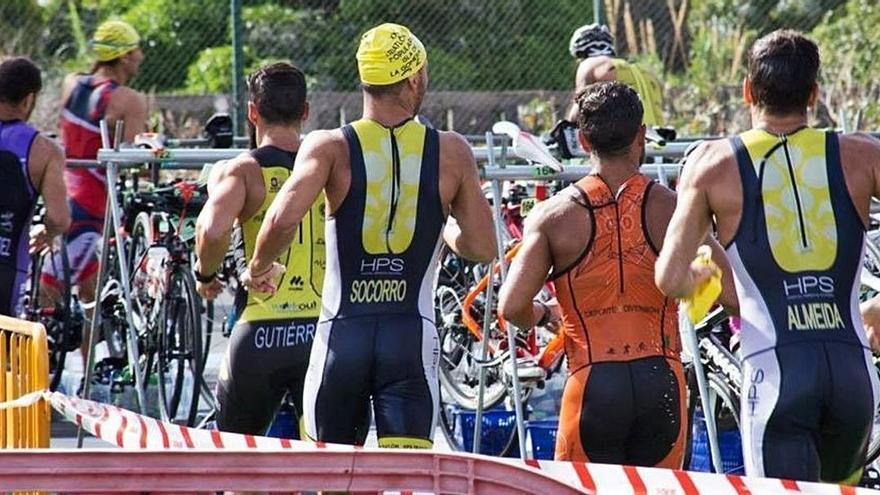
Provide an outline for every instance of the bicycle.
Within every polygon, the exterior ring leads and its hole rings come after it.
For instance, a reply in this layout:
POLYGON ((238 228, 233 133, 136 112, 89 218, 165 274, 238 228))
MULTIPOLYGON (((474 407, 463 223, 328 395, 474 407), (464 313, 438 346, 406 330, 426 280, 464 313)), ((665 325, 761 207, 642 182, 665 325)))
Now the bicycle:
POLYGON ((182 412, 187 425, 195 424, 202 383, 203 358, 201 314, 202 302, 195 289, 195 281, 192 274, 192 256, 189 246, 194 236, 194 219, 204 202, 204 196, 197 195, 197 184, 190 182, 182 181, 163 188, 158 188, 150 192, 137 192, 130 199, 125 209, 131 220, 129 262, 132 292, 132 309, 140 318, 139 334, 143 341, 141 368, 148 384, 151 373, 156 373, 158 384, 158 401, 163 419, 179 419, 182 412), (189 404, 183 399, 189 396, 189 404))
MULTIPOLYGON (((73 291, 71 281, 71 270, 64 237, 59 235, 45 251, 32 254, 22 304, 22 318, 43 324, 46 329, 49 352, 49 389, 55 391, 59 387, 66 360, 67 353, 78 349, 82 341, 82 332, 85 321, 83 308, 77 296, 73 291), (50 286, 43 276, 44 268, 54 274, 57 286, 50 286)), ((33 225, 39 225, 45 212, 39 207, 33 225)))

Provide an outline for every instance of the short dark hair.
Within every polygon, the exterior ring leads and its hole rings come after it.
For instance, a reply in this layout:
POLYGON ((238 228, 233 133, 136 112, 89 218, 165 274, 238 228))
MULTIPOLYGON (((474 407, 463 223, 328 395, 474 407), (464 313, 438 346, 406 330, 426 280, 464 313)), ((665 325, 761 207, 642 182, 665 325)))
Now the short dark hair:
POLYGON ((616 81, 592 83, 577 94, 576 101, 578 108, 578 127, 590 143, 593 151, 599 155, 621 155, 627 153, 641 127, 644 110, 638 94, 626 84, 616 81))
POLYGON ((292 124, 301 120, 304 114, 307 91, 305 77, 301 70, 289 63, 279 62, 262 67, 251 74, 248 78, 249 100, 255 104, 260 115, 267 123, 280 124, 292 124))
POLYGON ((372 85, 363 83, 361 84, 364 91, 374 97, 379 98, 391 96, 398 96, 407 83, 407 78, 402 80, 388 85, 372 85))
POLYGON ((793 113, 801 113, 805 111, 812 91, 816 83, 820 64, 820 57, 817 45, 801 33, 793 30, 777 30, 766 35, 756 41, 749 50, 748 69, 748 77, 751 83, 751 95, 756 106, 763 108, 769 113, 781 115, 793 113))
POLYGON ((42 87, 42 81, 40 69, 29 59, 25 57, 13 57, 5 60, 0 63, 0 102, 14 104, 18 104, 30 94, 39 92, 42 87))

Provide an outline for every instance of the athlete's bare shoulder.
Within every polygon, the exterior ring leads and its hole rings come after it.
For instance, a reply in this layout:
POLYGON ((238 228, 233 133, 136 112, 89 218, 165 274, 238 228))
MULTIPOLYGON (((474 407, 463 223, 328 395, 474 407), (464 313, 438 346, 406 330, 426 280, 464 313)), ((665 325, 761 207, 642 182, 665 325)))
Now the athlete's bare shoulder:
POLYGON ((668 226, 677 205, 677 196, 675 192, 659 183, 655 183, 649 190, 645 199, 646 203, 645 213, 646 223, 645 227, 650 237, 651 244, 659 250, 662 246, 668 226))
POLYGON ((577 204, 583 202, 576 190, 570 187, 565 189, 548 199, 537 203, 526 218, 525 224, 527 228, 534 228, 546 231, 553 231, 563 228, 569 217, 577 210, 584 210, 577 204))
POLYGON ((860 133, 839 134, 840 149, 843 159, 851 158, 861 163, 880 165, 880 140, 870 134, 858 132, 860 133))
POLYGON ((573 187, 568 187, 550 198, 537 204, 527 217, 525 225, 525 231, 527 235, 536 233, 546 239, 549 244, 554 271, 569 267, 582 253, 591 235, 591 223, 589 219, 589 211, 585 206, 584 199, 579 191, 573 187))
POLYGON ((841 166, 844 172, 846 185, 856 207, 864 222, 866 222, 871 198, 880 198, 880 140, 870 135, 863 133, 855 133, 851 134, 843 134, 839 136, 841 166))
POLYGON ((473 152, 470 145, 462 135, 453 131, 438 131, 438 137, 441 159, 449 159, 458 162, 462 159, 473 159, 473 152))
POLYGON ((63 149, 59 143, 53 139, 40 133, 35 138, 32 144, 31 151, 32 156, 47 157, 45 159, 64 158, 64 153, 63 149))
POLYGON ((701 188, 706 189, 714 184, 728 180, 728 174, 736 168, 735 154, 729 142, 725 139, 704 140, 688 155, 682 171, 682 182, 701 188))
POLYGON ((577 69, 576 82, 576 92, 579 92, 590 84, 601 81, 607 81, 617 79, 614 70, 613 60, 610 56, 602 56, 590 57, 580 62, 577 69))
POLYGON ((453 131, 438 131, 439 150, 441 173, 448 177, 450 173, 457 181, 461 181, 466 175, 474 173, 476 164, 471 146, 463 136, 453 131))
POLYGON ((208 181, 209 189, 220 182, 229 178, 233 178, 245 180, 251 176, 255 177, 260 174, 259 165, 255 158, 248 152, 244 152, 231 159, 219 162, 212 167, 208 181))

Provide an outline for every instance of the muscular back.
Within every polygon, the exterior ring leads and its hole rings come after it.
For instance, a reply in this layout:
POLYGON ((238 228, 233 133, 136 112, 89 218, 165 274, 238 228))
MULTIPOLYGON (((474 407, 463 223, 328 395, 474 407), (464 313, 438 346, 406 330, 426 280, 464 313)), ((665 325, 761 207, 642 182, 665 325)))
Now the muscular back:
MULTIPOLYGON (((553 264, 552 272, 558 272, 572 266, 583 254, 593 234, 590 216, 579 193, 571 188, 567 188, 552 198, 542 203, 533 211, 528 220, 528 224, 542 224, 541 230, 546 232, 553 264), (562 231, 566 235, 557 235, 562 231)), ((647 193, 645 212, 646 228, 649 240, 658 250, 662 248, 663 240, 676 203, 675 193, 664 186, 657 184, 647 193)))

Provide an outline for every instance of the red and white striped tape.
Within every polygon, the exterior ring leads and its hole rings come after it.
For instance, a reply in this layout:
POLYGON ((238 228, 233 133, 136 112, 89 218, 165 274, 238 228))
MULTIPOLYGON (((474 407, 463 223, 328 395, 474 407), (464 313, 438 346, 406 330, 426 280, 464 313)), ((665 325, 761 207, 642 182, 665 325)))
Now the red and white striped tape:
MULTIPOLYGON (((525 465, 588 493, 624 495, 630 494, 695 495, 704 494, 721 495, 768 494, 866 495, 880 493, 874 490, 826 484, 661 469, 589 463, 527 460, 525 465)), ((96 437, 125 449, 212 449, 276 451, 283 450, 311 451, 328 449, 347 452, 367 449, 345 445, 317 443, 189 428, 159 421, 115 406, 76 398, 54 392, 44 394, 55 409, 96 437)), ((523 460, 495 459, 522 467, 523 460)))

